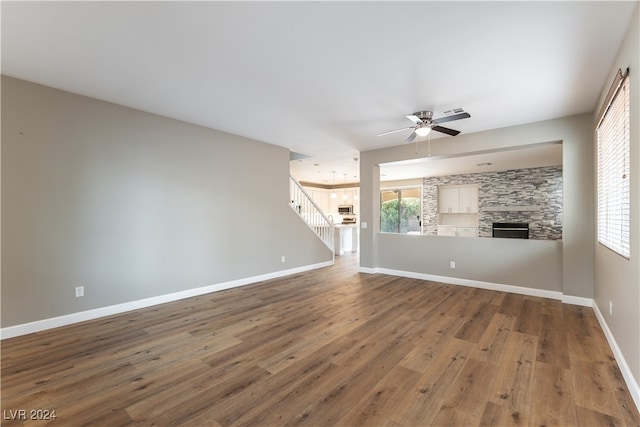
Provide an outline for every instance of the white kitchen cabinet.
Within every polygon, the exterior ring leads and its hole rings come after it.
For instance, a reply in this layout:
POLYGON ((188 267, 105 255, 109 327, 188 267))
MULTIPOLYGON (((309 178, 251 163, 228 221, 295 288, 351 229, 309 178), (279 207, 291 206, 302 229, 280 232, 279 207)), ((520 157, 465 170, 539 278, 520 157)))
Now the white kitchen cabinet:
POLYGON ((478 213, 478 190, 477 186, 444 186, 439 188, 439 213, 478 213))
POLYGON ((457 227, 454 226, 438 225, 437 230, 437 235, 440 236, 456 236, 457 231, 457 227))
POLYGON ((459 213, 478 213, 478 188, 474 186, 463 186, 459 188, 459 213))
POLYGON ((308 188, 307 190, 310 194, 312 198, 318 205, 322 211, 326 213, 330 211, 330 202, 329 195, 326 191, 317 189, 312 190, 311 193, 308 188))
POLYGON ((334 251, 335 255, 344 255, 346 249, 354 253, 358 251, 358 225, 353 225, 336 225, 334 228, 334 251))
MULTIPOLYGON (((338 193, 336 198, 331 198, 331 194, 333 191, 329 189, 321 189, 313 187, 305 187, 305 189, 314 201, 326 215, 333 214, 335 215, 338 211, 338 205, 342 203, 341 194, 338 193)), ((339 218, 336 218, 335 221, 339 221, 339 218)))
POLYGON ((438 225, 437 230, 437 235, 440 236, 463 237, 477 237, 477 227, 465 227, 446 225, 438 225))
POLYGON ((477 228, 473 227, 457 227, 456 236, 461 237, 477 237, 477 228))
POLYGON ((459 189, 456 187, 441 187, 439 190, 439 213, 458 213, 459 209, 459 189))

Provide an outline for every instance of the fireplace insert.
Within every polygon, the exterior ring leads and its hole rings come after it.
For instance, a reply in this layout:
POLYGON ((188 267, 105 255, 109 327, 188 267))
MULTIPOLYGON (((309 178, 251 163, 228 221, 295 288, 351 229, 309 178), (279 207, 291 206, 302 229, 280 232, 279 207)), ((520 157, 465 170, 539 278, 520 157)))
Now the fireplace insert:
POLYGON ((529 239, 529 223, 493 223, 492 234, 493 237, 502 238, 510 238, 525 239, 529 239))

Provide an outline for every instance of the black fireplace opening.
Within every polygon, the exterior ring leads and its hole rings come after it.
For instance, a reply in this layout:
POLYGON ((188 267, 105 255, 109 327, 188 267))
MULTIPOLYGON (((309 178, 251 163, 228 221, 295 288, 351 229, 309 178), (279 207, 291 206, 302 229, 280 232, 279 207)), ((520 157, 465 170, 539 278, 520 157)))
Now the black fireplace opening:
POLYGON ((529 239, 529 223, 493 223, 493 232, 492 237, 502 238, 529 239))

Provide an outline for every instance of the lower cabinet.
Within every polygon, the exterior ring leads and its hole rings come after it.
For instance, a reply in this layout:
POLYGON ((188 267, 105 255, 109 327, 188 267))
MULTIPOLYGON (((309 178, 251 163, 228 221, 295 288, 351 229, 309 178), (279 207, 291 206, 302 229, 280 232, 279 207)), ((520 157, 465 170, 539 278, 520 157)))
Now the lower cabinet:
POLYGON ((440 236, 456 236, 457 232, 457 227, 453 226, 446 226, 438 225, 437 231, 437 235, 440 236))
POLYGON ((440 236, 466 237, 477 237, 477 227, 465 227, 442 225, 438 225, 437 231, 437 235, 440 236))
POLYGON ((477 237, 477 228, 473 227, 457 227, 457 236, 462 237, 477 237))

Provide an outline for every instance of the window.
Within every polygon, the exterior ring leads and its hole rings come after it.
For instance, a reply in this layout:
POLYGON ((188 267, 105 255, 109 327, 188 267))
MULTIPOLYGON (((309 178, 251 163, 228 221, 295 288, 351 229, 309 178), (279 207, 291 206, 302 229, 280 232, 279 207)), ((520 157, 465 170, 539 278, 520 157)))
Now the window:
POLYGON ((381 232, 394 233, 405 233, 420 234, 421 228, 421 188, 398 189, 387 189, 381 191, 381 226, 380 228, 381 232))
POLYGON ((630 254, 629 245, 629 147, 630 143, 629 128, 629 87, 628 70, 624 76, 620 70, 604 104, 597 127, 597 228, 598 242, 624 257, 629 258, 630 254))

